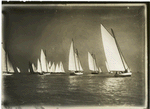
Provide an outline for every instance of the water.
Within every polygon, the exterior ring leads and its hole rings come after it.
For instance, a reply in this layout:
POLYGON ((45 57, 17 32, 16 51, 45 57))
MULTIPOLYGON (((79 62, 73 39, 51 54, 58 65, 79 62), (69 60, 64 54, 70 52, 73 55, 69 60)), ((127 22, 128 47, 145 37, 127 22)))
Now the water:
POLYGON ((132 73, 134 74, 130 77, 113 77, 106 75, 100 74, 96 75, 90 74, 86 74, 79 76, 70 76, 69 74, 55 75, 51 75, 41 76, 34 74, 15 74, 11 76, 5 76, 3 79, 3 83, 5 96, 4 97, 7 104, 15 106, 32 105, 39 105, 60 106, 94 106, 119 106, 117 105, 124 106, 143 106, 145 101, 144 94, 145 94, 144 83, 145 83, 144 78, 141 73, 132 73))

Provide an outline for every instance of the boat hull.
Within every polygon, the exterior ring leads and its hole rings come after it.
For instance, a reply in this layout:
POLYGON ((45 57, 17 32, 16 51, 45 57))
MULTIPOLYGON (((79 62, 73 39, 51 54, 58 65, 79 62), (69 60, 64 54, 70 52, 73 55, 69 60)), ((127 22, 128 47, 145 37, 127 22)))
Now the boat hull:
POLYGON ((99 74, 99 72, 91 72, 91 74, 99 74))
POLYGON ((9 76, 14 74, 8 73, 3 73, 4 76, 9 76))
POLYGON ((133 74, 129 72, 127 73, 123 73, 113 75, 116 77, 129 77, 133 74))
POLYGON ((83 73, 81 72, 72 72, 74 73, 70 73, 70 75, 83 75, 83 73))

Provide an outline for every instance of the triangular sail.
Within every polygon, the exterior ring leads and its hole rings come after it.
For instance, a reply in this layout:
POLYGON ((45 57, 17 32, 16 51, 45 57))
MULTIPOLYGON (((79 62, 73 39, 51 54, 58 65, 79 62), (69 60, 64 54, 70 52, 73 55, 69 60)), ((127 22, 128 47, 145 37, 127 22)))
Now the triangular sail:
POLYGON ((102 71, 100 67, 99 66, 99 71, 101 74, 102 71))
POLYGON ((49 61, 49 65, 48 63, 49 69, 51 66, 51 61, 49 61))
POLYGON ((96 66, 96 61, 93 57, 94 65, 94 71, 98 71, 97 64, 96 66))
POLYGON ((41 48, 41 58, 40 56, 41 64, 42 72, 47 72, 47 64, 46 57, 43 50, 41 48))
POLYGON ((112 71, 125 71, 125 69, 122 62, 121 57, 118 50, 114 37, 112 37, 109 33, 103 26, 102 24, 101 26, 102 41, 103 42, 104 50, 107 61, 109 66, 109 70, 112 71))
POLYGON ((75 57, 76 67, 76 71, 83 71, 80 61, 78 57, 77 53, 75 53, 75 57))
POLYGON ((7 72, 7 67, 6 60, 7 62, 6 57, 6 53, 4 49, 3 48, 2 46, 2 70, 3 72, 7 72))
POLYGON ((56 68, 55 72, 59 72, 59 66, 60 65, 56 64, 56 68))
POLYGON ((49 63, 47 61, 47 72, 50 72, 49 63))
POLYGON ((32 66, 33 72, 36 72, 36 68, 34 64, 32 62, 32 66))
POLYGON ((92 62, 94 62, 93 59, 93 58, 89 52, 88 53, 88 57, 89 69, 92 71, 94 71, 94 63, 92 62))
POLYGON ((8 54, 7 56, 7 71, 10 72, 14 72, 13 66, 12 65, 9 59, 8 54))
POLYGON ((17 66, 16 68, 18 73, 20 73, 20 70, 17 66))
POLYGON ((60 62, 60 72, 65 72, 63 66, 62 62, 60 62))
POLYGON ((72 71, 76 71, 77 70, 76 67, 75 56, 73 44, 73 40, 71 43, 69 55, 69 64, 68 69, 72 71))
POLYGON ((50 72, 55 72, 55 64, 53 63, 50 69, 50 72))
POLYGON ((39 60, 38 58, 37 63, 37 72, 42 72, 41 65, 40 61, 39 60))
POLYGON ((109 67, 107 62, 105 60, 106 67, 108 71, 109 72, 110 72, 109 67))

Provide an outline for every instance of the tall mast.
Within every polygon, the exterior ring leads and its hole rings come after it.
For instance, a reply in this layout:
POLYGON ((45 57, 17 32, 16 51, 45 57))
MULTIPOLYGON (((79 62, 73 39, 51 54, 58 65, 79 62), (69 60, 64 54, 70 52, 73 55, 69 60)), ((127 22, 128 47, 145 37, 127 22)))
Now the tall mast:
POLYGON ((123 65, 125 69, 126 70, 123 60, 121 56, 121 52, 118 44, 114 34, 113 29, 111 29, 112 33, 114 38, 119 52, 123 65))

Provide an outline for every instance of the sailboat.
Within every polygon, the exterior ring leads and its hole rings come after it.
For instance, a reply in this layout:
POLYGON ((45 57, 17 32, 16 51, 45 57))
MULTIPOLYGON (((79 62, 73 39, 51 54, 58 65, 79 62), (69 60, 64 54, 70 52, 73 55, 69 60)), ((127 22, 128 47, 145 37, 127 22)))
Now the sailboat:
POLYGON ((37 71, 40 75, 42 72, 42 70, 40 60, 38 58, 37 63, 37 71))
POLYGON ((55 74, 55 66, 54 61, 50 68, 50 72, 51 74, 55 74))
POLYGON ((38 72, 37 71, 35 66, 32 62, 32 68, 34 73, 38 72))
POLYGON ((11 62, 8 56, 8 55, 3 48, 2 46, 2 67, 3 75, 12 75, 14 72, 14 70, 11 62))
POLYGON ((28 72, 32 74, 35 74, 32 63, 30 61, 29 63, 29 67, 28 72))
POLYGON ((16 68, 18 73, 20 73, 20 70, 17 66, 16 68))
POLYGON ((48 71, 48 67, 47 69, 48 65, 47 60, 46 61, 46 56, 43 50, 41 48, 41 57, 40 55, 41 66, 42 72, 39 74, 49 75, 50 73, 48 71))
POLYGON ((98 68, 97 67, 96 62, 95 55, 88 52, 88 58, 89 68, 92 72, 90 73, 94 74, 98 74, 99 72, 98 68))
POLYGON ((69 70, 73 73, 69 73, 72 75, 82 75, 83 73, 82 72, 83 70, 80 62, 78 53, 77 48, 75 52, 74 47, 74 43, 72 38, 71 47, 70 45, 69 59, 69 67, 68 65, 69 70))
POLYGON ((59 70, 60 68, 60 73, 65 73, 64 68, 62 62, 60 62, 60 66, 59 70))
POLYGON ((107 62, 105 61, 106 66, 107 70, 109 73, 113 73, 113 72, 109 70, 109 67, 107 62))
POLYGON ((55 74, 58 74, 60 71, 58 63, 56 65, 55 74))
POLYGON ((101 25, 101 32, 103 45, 106 58, 107 62, 108 62, 109 70, 113 72, 116 72, 114 76, 118 77, 118 76, 122 77, 131 76, 132 74, 128 67, 126 62, 125 61, 123 57, 123 55, 118 45, 117 41, 113 32, 113 29, 112 32, 113 36, 106 30, 102 24, 101 25))

